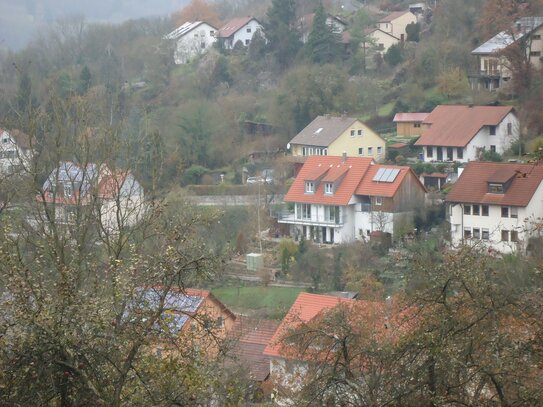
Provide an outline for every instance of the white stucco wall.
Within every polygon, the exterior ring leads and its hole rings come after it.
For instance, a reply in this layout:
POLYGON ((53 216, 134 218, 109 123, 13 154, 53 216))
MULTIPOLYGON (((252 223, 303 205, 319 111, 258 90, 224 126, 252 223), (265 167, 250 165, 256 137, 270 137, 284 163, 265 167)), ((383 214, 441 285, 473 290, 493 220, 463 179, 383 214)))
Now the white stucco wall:
POLYGON ((473 236, 473 228, 479 228, 482 235, 482 229, 489 229, 489 239, 487 240, 472 238, 464 241, 467 244, 478 245, 489 248, 504 253, 510 253, 519 250, 524 252, 529 237, 534 236, 534 225, 542 221, 537 219, 543 217, 543 182, 537 189, 527 207, 517 207, 518 218, 511 218, 511 207, 509 207, 509 217, 505 218, 501 218, 501 210, 502 206, 496 205, 489 205, 489 216, 475 215, 463 215, 463 206, 460 204, 453 205, 448 204, 450 213, 451 233, 451 238, 453 245, 458 245, 463 243, 463 242, 464 228, 471 228, 473 236), (505 243, 501 241, 501 230, 513 231, 514 230, 518 232, 519 244, 510 241, 505 243))
POLYGON ((254 34, 258 30, 260 30, 262 35, 263 30, 263 26, 253 19, 248 23, 236 32, 233 36, 229 38, 224 40, 224 45, 223 45, 225 49, 232 49, 238 41, 241 41, 244 46, 248 46, 254 34), (249 28, 250 32, 247 32, 249 28))
POLYGON ((32 155, 30 150, 26 151, 20 148, 12 136, 6 131, 2 131, 0 134, 0 174, 9 174, 17 171, 24 170, 24 167, 28 167, 32 155))
POLYGON ((178 39, 176 43, 176 47, 174 55, 175 64, 183 64, 188 62, 192 58, 205 52, 208 48, 212 46, 216 40, 215 35, 216 29, 205 23, 202 24, 178 39))

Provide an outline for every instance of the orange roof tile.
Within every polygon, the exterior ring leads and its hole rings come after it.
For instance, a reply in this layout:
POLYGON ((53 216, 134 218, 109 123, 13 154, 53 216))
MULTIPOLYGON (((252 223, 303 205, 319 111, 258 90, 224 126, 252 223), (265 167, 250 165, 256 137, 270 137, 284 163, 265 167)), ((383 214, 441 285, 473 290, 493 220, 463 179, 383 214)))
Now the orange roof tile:
POLYGON ((423 122, 427 117, 430 113, 396 113, 394 117, 393 122, 423 122))
POLYGON ((309 156, 306 161, 284 199, 285 202, 293 202, 323 204, 334 205, 347 205, 355 192, 357 187, 373 161, 371 158, 357 157, 347 157, 344 163, 341 156, 309 156), (305 194, 305 181, 311 179, 318 168, 332 168, 329 166, 335 166, 335 168, 342 168, 346 169, 345 175, 342 181, 337 187, 333 195, 326 195, 324 192, 324 184, 321 183, 316 186, 315 194, 305 194))
POLYGON ((224 26, 220 28, 216 35, 217 38, 228 38, 233 35, 251 21, 256 19, 250 16, 241 17, 235 18, 227 22, 224 26))
POLYGON ((273 356, 281 356, 282 340, 288 330, 295 328, 301 324, 309 322, 324 310, 331 309, 341 303, 348 304, 353 304, 356 300, 325 295, 320 295, 308 293, 300 293, 296 300, 283 320, 264 351, 264 355, 273 356))
POLYGON ((424 131, 422 135, 414 145, 421 146, 435 146, 458 147, 465 147, 481 129, 484 126, 494 126, 499 124, 510 112, 514 111, 512 106, 477 106, 455 105, 439 105, 430 113, 423 123, 431 126, 424 131))
POLYGON ((481 162, 473 161, 468 163, 461 175, 446 198, 446 202, 459 203, 491 204, 524 207, 528 205, 537 189, 543 180, 543 166, 527 164, 509 163, 481 162), (502 181, 514 172, 515 174, 510 185, 503 194, 488 192, 488 182, 498 179, 502 181))

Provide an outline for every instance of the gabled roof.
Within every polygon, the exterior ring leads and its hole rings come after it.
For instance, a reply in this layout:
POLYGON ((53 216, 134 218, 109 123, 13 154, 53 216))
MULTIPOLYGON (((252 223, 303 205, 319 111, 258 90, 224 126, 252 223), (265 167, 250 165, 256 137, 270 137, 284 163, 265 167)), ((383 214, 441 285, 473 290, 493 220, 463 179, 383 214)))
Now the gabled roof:
POLYGON ((424 192, 426 189, 415 174, 410 167, 406 166, 382 165, 371 165, 357 188, 355 192, 358 195, 372 196, 393 197, 404 180, 409 173, 414 177, 415 181, 424 192), (375 181, 375 178, 379 171, 385 169, 395 170, 397 174, 392 182, 375 181))
POLYGON ((371 158, 359 157, 347 157, 344 163, 342 157, 336 156, 309 156, 306 161, 288 192, 284 198, 285 202, 295 202, 334 205, 347 205, 351 199, 365 174, 373 161, 371 158), (322 182, 316 186, 315 194, 305 194, 305 181, 313 181, 315 172, 320 172, 324 173, 331 170, 337 172, 346 170, 343 180, 337 185, 333 195, 326 195, 324 192, 324 183, 322 182))
POLYGON ((524 207, 528 205, 537 189, 543 180, 543 166, 528 164, 484 162, 473 161, 468 163, 459 178, 446 198, 446 202, 457 203, 490 204, 524 207), (498 183, 505 182, 511 178, 511 174, 515 174, 509 186, 503 194, 488 192, 488 182, 494 182, 498 183))
MULTIPOLYGON (((298 23, 301 31, 303 33, 309 32, 311 29, 315 15, 315 13, 311 13, 303 16, 298 19, 298 23)), ((347 23, 339 17, 328 13, 326 15, 326 19, 330 19, 329 18, 334 20, 345 27, 347 26, 347 23)))
POLYGON ((164 36, 164 39, 177 39, 187 34, 199 26, 203 24, 207 24, 208 25, 216 30, 217 30, 214 26, 210 24, 203 21, 197 21, 193 22, 186 22, 168 34, 164 36))
POLYGON ((239 360, 249 371, 252 378, 257 381, 264 381, 268 376, 270 372, 270 360, 269 356, 263 354, 264 350, 274 335, 279 325, 278 321, 254 319, 242 316, 238 316, 232 331, 238 337, 237 342, 233 349, 233 353, 239 360))
POLYGON ((483 55, 492 54, 503 50, 526 35, 528 35, 533 31, 543 25, 543 17, 522 17, 514 23, 509 31, 502 31, 472 51, 472 54, 477 55, 483 55))
POLYGON ((397 11, 391 13, 380 20, 379 19, 378 23, 389 23, 398 18, 408 13, 410 13, 410 11, 397 11))
POLYGON ((308 293, 300 293, 296 300, 283 320, 264 351, 264 355, 273 356, 282 356, 282 340, 289 330, 293 329, 302 324, 310 321, 322 312, 326 310, 331 309, 340 304, 354 304, 355 300, 344 298, 325 295, 320 295, 308 293))
POLYGON ((424 146, 465 147, 481 129, 484 126, 493 126, 497 125, 510 113, 514 111, 513 107, 509 106, 478 106, 456 105, 438 105, 426 118, 423 123, 431 126, 424 131, 421 137, 417 141, 414 145, 424 146))
POLYGON ((143 194, 143 189, 139 183, 135 178, 130 171, 117 170, 115 173, 109 172, 101 177, 97 190, 97 197, 105 199, 114 199, 118 197, 126 197, 139 195, 143 194))
POLYGON ((333 116, 327 115, 325 116, 318 116, 293 138, 290 142, 290 144, 295 144, 317 146, 327 147, 349 128, 358 120, 357 118, 342 116, 333 116))
POLYGON ((427 117, 430 113, 396 113, 394 117, 393 122, 423 122, 427 117))
POLYGON ((255 18, 250 16, 246 16, 242 17, 235 18, 227 22, 224 26, 220 28, 216 34, 216 38, 229 38, 246 25, 253 20, 259 21, 255 18))
POLYGON ((388 36, 396 40, 400 41, 401 40, 397 37, 376 27, 372 27, 374 28, 369 28, 364 30, 364 31, 366 35, 370 35, 376 32, 379 32, 388 36))
POLYGON ((348 157, 344 160, 338 156, 309 156, 289 190, 284 198, 284 202, 291 202, 347 206, 354 195, 393 197, 410 171, 420 188, 426 192, 425 188, 408 166, 399 166, 374 164, 372 158, 360 157, 348 157), (395 173, 394 179, 389 182, 374 180, 378 172, 388 170, 395 173), (310 194, 305 192, 305 181, 313 181, 322 177, 321 181, 316 187, 315 192, 310 194), (325 182, 335 183, 335 189, 333 195, 325 194, 325 182))

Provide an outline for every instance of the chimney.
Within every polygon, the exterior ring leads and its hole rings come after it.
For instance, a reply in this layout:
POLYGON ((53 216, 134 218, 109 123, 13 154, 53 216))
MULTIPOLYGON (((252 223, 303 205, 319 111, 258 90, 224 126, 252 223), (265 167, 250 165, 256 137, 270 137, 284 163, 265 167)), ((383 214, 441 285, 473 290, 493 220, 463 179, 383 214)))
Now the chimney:
POLYGON ((341 162, 344 163, 346 162, 347 158, 347 154, 348 153, 344 152, 343 151, 342 156, 341 162))

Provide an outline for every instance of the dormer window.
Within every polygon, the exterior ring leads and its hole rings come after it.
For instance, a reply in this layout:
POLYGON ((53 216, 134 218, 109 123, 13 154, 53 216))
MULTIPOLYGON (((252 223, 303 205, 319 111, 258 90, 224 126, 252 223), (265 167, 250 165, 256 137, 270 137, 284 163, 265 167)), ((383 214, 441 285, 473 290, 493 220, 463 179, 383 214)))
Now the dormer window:
POLYGON ((504 192, 504 185, 500 183, 489 183, 488 186, 488 192, 490 193, 503 194, 504 192))
POLYGON ((333 183, 325 183, 325 194, 330 195, 334 194, 333 193, 333 183))
POLYGON ((314 193, 315 191, 315 185, 313 181, 306 181, 305 184, 305 192, 308 193, 314 193))

